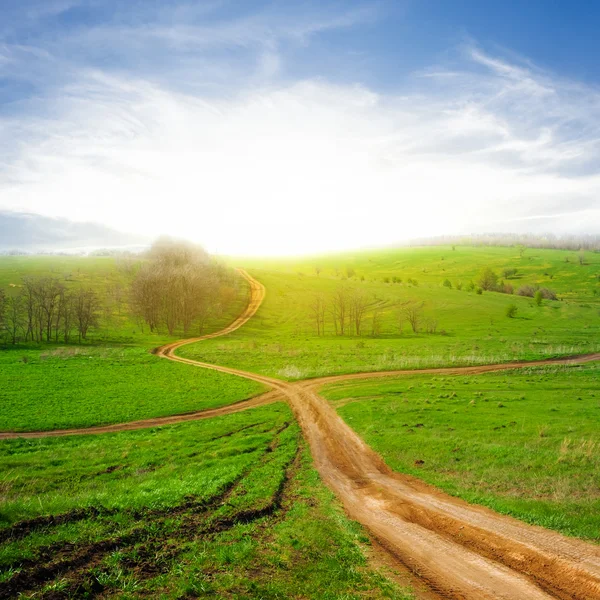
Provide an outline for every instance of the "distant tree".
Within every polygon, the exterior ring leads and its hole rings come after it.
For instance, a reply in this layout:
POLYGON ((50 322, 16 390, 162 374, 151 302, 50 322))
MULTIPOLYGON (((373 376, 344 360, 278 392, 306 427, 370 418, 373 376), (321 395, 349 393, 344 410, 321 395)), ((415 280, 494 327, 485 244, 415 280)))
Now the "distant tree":
POLYGON ((320 266, 316 266, 315 265, 314 270, 317 276, 319 276, 322 271, 322 268, 320 266))
POLYGON ((490 291, 495 289, 497 285, 498 281, 498 277, 496 273, 489 267, 485 267, 482 271, 480 275, 478 283, 483 290, 490 291))
POLYGON ((334 325, 335 334, 343 336, 347 333, 347 328, 349 312, 349 305, 350 293, 348 288, 342 283, 334 292, 329 305, 330 314, 331 314, 334 325))
POLYGON ((423 303, 413 302, 408 302, 403 308, 404 316, 410 325, 413 333, 418 333, 420 326, 423 314, 423 303))
POLYGON ((355 269, 351 267, 346 267, 345 272, 346 272, 346 276, 348 279, 352 278, 355 274, 355 269))
POLYGON ((24 333, 25 321, 25 305, 24 298, 22 294, 6 297, 4 317, 4 327, 12 344, 16 344, 24 333))
POLYGON ((535 292, 534 299, 537 306, 541 306, 542 305, 543 297, 541 290, 538 290, 535 292))
POLYGON ((379 310, 375 310, 372 315, 371 330, 371 336, 375 337, 379 336, 381 328, 381 316, 379 310))
POLYGON ((525 253, 527 249, 527 247, 526 246, 522 244, 518 244, 517 247, 518 253, 519 251, 519 256, 522 258, 525 253))
POLYGON ((578 254, 578 259, 579 263, 581 266, 585 265, 585 257, 586 259, 585 251, 582 249, 581 249, 578 254))
POLYGON ((87 339, 87 335, 91 327, 97 326, 98 310, 100 305, 98 297, 96 293, 93 289, 80 289, 75 297, 74 306, 74 310, 75 322, 79 341, 87 339))
POLYGON ((353 323, 355 334, 360 337, 362 331, 362 325, 369 303, 369 302, 365 294, 360 290, 354 290, 350 297, 350 317, 353 323))
POLYGON ((309 306, 310 312, 316 327, 317 335, 320 336, 325 334, 325 315, 327 310, 327 306, 324 294, 318 293, 313 298, 309 306))
POLYGON ((508 318, 513 318, 516 316, 518 308, 515 304, 512 303, 506 306, 505 313, 508 318))

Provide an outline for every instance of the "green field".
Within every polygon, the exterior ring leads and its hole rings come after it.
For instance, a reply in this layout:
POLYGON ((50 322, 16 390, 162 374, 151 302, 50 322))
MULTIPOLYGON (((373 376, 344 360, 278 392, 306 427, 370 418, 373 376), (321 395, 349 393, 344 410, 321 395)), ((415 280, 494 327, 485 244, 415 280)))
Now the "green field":
POLYGON ((46 430, 126 422, 146 418, 184 413, 221 406, 256 395, 266 390, 261 384, 215 371, 192 368, 183 364, 159 359, 143 347, 94 345, 90 346, 51 347, 46 349, 12 348, 0 352, 0 370, 2 374, 0 431, 46 430))
POLYGON ((247 326, 224 339, 217 339, 188 346, 180 351, 183 356, 245 369, 291 380, 337 373, 509 362, 518 359, 535 359, 598 351, 600 347, 600 255, 590 253, 583 266, 578 263, 574 252, 551 250, 528 250, 522 258, 514 248, 434 247, 383 251, 292 261, 252 261, 245 263, 251 273, 266 286, 267 294, 263 307, 247 326), (373 302, 364 319, 364 334, 360 336, 336 336, 330 323, 325 336, 317 337, 309 306, 316 293, 331 294, 341 285, 360 290, 373 302), (468 292, 464 286, 489 265, 500 275, 503 269, 516 268, 515 287, 527 284, 546 286, 556 291, 559 301, 544 300, 538 307, 533 298, 490 292, 468 292), (399 312, 405 302, 422 302, 424 319, 437 319, 437 333, 413 333, 405 320, 400 331, 399 312), (517 307, 516 318, 506 318, 506 307, 513 302, 517 307), (380 323, 379 334, 371 335, 374 312, 380 323), (402 278, 402 283, 385 283, 384 278, 402 278), (349 280, 344 273, 349 268, 356 272, 349 280), (442 284, 447 277, 454 284, 451 289, 442 284), (417 286, 407 283, 408 279, 417 280, 417 286), (458 281, 463 283, 463 289, 455 289, 458 281), (322 267, 319 276, 315 272, 315 266, 322 267))
POLYGON ((365 554, 368 542, 360 528, 347 520, 337 502, 319 481, 288 407, 279 404, 207 421, 150 430, 97 436, 29 441, 18 440, 1 443, 0 477, 2 498, 0 540, 0 597, 44 598, 97 596, 182 598, 193 597, 277 598, 295 596, 309 598, 410 598, 408 594, 367 565, 365 554))
MULTIPOLYGON (((370 559, 374 554, 363 528, 348 520, 338 502, 320 481, 288 406, 281 403, 209 420, 117 434, 0 442, 0 598, 143 597, 310 598, 410 598, 412 593, 370 559)), ((373 251, 307 259, 232 261, 266 285, 266 298, 257 315, 234 334, 182 347, 179 355, 290 380, 344 373, 506 362, 600 351, 600 254, 588 253, 582 265, 574 252, 507 248, 462 247, 458 246, 373 251), (317 335, 310 308, 317 293, 328 300, 342 285, 369 298, 361 335, 336 335, 327 315, 325 335, 317 335), (516 270, 509 283, 552 288, 559 298, 536 303, 533 298, 476 290, 478 276, 484 267, 516 270), (401 312, 408 302, 422 306, 422 323, 436 321, 435 331, 412 331, 401 312), (514 319, 505 314, 510 303, 518 308, 514 319)), ((396 471, 416 476, 461 498, 570 535, 600 542, 599 364, 577 367, 545 367, 474 376, 410 376, 333 385, 323 391, 342 416, 396 471)), ((0 288, 13 294, 22 276, 53 274, 70 285, 89 285, 111 302, 111 314, 84 344, 6 344, 0 348, 0 430, 25 431, 109 424, 217 407, 259 394, 265 388, 248 380, 161 359, 150 350, 183 335, 152 334, 131 316, 126 291, 136 265, 111 258, 39 257, 1 257, 0 288)), ((224 313, 212 318, 204 332, 216 331, 232 321, 247 303, 248 286, 239 278, 236 299, 224 313)))
POLYGON ((468 501, 482 504, 525 521, 580 537, 600 541, 600 402, 600 363, 593 363, 588 366, 549 366, 470 376, 408 376, 375 381, 352 382, 324 388, 323 393, 336 407, 339 413, 394 470, 416 476, 468 501))

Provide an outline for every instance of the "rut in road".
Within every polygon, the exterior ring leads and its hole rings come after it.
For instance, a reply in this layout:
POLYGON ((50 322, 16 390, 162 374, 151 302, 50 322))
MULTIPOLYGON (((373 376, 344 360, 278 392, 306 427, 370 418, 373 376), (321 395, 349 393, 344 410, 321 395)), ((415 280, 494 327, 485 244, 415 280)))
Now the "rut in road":
MULTIPOLYGON (((413 478, 392 471, 376 453, 340 418, 332 407, 316 391, 321 384, 344 380, 407 374, 403 371, 336 376, 292 383, 231 368, 208 364, 177 356, 174 351, 183 345, 232 331, 240 327, 256 312, 265 294, 264 287, 245 272, 239 271, 250 283, 252 292, 250 304, 244 314, 223 332, 170 344, 158 349, 157 354, 165 358, 248 378, 273 387, 274 391, 246 402, 267 402, 283 397, 288 401, 309 443, 316 467, 324 481, 342 501, 350 517, 363 524, 396 561, 407 567, 442 598, 473 599, 539 600, 550 598, 600 600, 600 547, 520 522, 482 507, 469 505, 413 478)), ((600 360, 600 354, 567 359, 460 368, 421 370, 417 372, 442 374, 476 373, 546 364, 600 360)))

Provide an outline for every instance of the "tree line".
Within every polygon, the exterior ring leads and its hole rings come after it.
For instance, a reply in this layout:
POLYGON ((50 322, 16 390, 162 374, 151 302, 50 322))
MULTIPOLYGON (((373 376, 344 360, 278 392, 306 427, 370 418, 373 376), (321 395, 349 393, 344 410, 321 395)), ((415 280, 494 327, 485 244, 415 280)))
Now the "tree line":
POLYGON ((216 261, 201 248, 192 244, 163 238, 157 241, 145 255, 135 262, 128 260, 124 270, 129 282, 124 288, 119 284, 102 287, 102 298, 97 287, 77 287, 68 281, 51 276, 23 277, 19 286, 11 284, 8 293, 0 289, 0 337, 13 344, 24 342, 49 343, 84 342, 92 332, 111 322, 116 309, 120 316, 123 306, 127 306, 128 314, 142 326, 147 325, 151 332, 166 329, 171 336, 182 330, 185 336, 192 332, 202 334, 209 318, 220 316, 237 296, 236 284, 232 271, 216 261))
POLYGON ((600 251, 600 234, 582 234, 576 235, 572 234, 556 235, 551 233, 538 235, 532 234, 499 234, 483 234, 461 235, 442 236, 414 239, 407 245, 414 246, 429 246, 448 245, 471 246, 496 246, 549 249, 600 251))
POLYGON ((75 337, 80 342, 87 339, 89 331, 97 326, 100 307, 100 300, 96 291, 90 288, 70 289, 56 277, 23 277, 19 293, 7 295, 0 289, 0 327, 4 332, 4 336, 13 344, 21 341, 30 342, 59 342, 70 343, 75 337))
POLYGON ((315 332, 319 337, 325 335, 329 332, 337 336, 355 336, 370 335, 376 337, 381 333, 381 317, 383 310, 391 307, 395 309, 398 331, 402 335, 406 323, 415 334, 424 331, 428 333, 436 333, 438 328, 438 322, 436 318, 425 314, 423 302, 413 301, 400 302, 392 305, 385 305, 375 297, 369 297, 362 289, 343 284, 339 286, 329 294, 321 293, 315 294, 308 305, 309 317, 313 324, 315 332))

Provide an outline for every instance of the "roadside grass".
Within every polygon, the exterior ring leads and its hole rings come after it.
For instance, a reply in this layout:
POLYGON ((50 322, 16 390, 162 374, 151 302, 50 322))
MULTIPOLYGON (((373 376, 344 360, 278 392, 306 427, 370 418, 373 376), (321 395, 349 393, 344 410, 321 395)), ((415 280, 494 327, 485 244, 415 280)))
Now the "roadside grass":
POLYGON ((277 598, 293 596, 311 598, 411 598, 410 592, 400 589, 368 565, 362 548, 368 542, 360 526, 348 520, 336 500, 320 481, 290 411, 284 403, 209 420, 149 430, 89 437, 7 441, 0 443, 2 505, 0 519, 0 597, 45 598, 116 596, 123 598, 159 597, 168 598, 204 597, 277 598))
POLYGON ((375 381, 354 382, 328 386, 322 391, 350 426, 395 470, 415 476, 467 501, 485 505, 499 512, 570 535, 600 542, 600 406, 600 363, 582 366, 549 366, 470 376, 408 376, 375 381))

